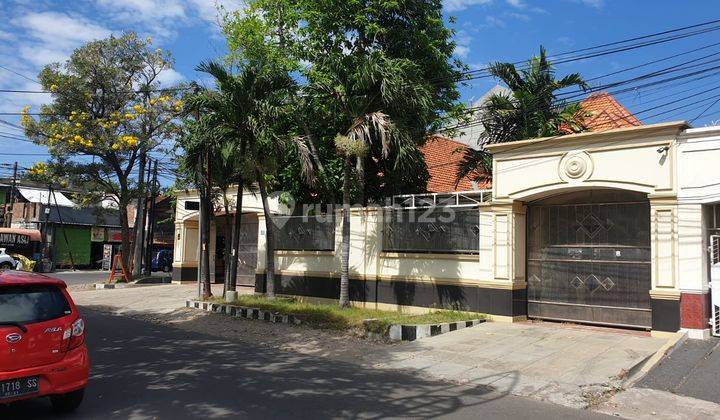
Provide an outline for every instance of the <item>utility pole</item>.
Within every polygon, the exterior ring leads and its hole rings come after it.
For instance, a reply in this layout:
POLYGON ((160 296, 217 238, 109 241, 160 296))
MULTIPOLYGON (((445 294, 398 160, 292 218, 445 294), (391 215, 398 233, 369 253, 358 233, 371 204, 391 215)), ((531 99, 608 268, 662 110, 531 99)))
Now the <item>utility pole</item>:
MULTIPOLYGON (((153 242, 154 238, 154 231, 156 220, 156 202, 158 195, 158 176, 157 171, 158 161, 156 158, 153 165, 153 176, 152 181, 148 183, 151 193, 148 213, 147 236, 145 264, 145 275, 151 275, 152 265, 153 242)), ((148 171, 148 175, 150 175, 150 171, 148 171)))
POLYGON ((52 185, 48 185, 48 196, 47 205, 44 211, 44 216, 42 237, 43 245, 43 258, 50 258, 50 245, 48 241, 49 225, 49 218, 51 210, 51 197, 52 185))
POLYGON ((13 176, 12 183, 9 200, 9 208, 6 212, 5 219, 5 223, 6 227, 11 227, 14 210, 15 195, 17 180, 17 172, 18 164, 16 160, 13 167, 13 176))

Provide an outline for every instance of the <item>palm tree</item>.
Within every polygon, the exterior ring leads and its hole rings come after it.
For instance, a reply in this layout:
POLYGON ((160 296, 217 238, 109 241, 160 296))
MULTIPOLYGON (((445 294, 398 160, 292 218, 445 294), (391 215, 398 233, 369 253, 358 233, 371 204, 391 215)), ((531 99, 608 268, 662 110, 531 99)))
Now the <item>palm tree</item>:
MULTIPOLYGON (((578 103, 567 104, 557 99, 557 91, 574 86, 585 90, 588 86, 577 72, 556 80, 554 68, 547 58, 546 50, 541 46, 539 56, 532 57, 524 68, 518 69, 513 63, 494 63, 488 66, 488 73, 501 80, 510 90, 511 94, 497 93, 489 97, 478 112, 480 121, 484 129, 478 141, 480 145, 499 143, 580 132, 585 130, 584 120, 586 115, 578 103)), ((467 149, 457 172, 456 184, 469 175, 479 180, 491 173, 492 157, 483 150, 467 149)))
POLYGON ((202 286, 200 293, 203 299, 212 296, 209 265, 210 260, 209 253, 210 224, 214 210, 213 183, 211 157, 214 153, 220 138, 213 114, 204 106, 208 101, 209 93, 197 90, 187 98, 187 108, 193 111, 194 116, 183 121, 184 130, 179 137, 176 144, 176 148, 182 148, 184 152, 178 159, 178 172, 186 176, 189 182, 195 185, 198 190, 200 199, 199 220, 199 238, 200 252, 198 264, 198 273, 202 286))
POLYGON ((333 87, 320 83, 315 89, 326 92, 335 92, 348 127, 344 134, 336 135, 335 142, 336 150, 343 158, 343 208, 339 307, 349 307, 349 272, 351 180, 354 165, 356 183, 360 202, 365 204, 365 169, 369 162, 376 168, 379 161, 387 163, 382 170, 388 173, 401 170, 417 158, 417 139, 423 135, 416 129, 417 125, 409 124, 402 117, 403 112, 408 113, 410 109, 426 107, 431 103, 431 94, 426 85, 412 82, 416 79, 415 64, 407 60, 389 58, 380 53, 358 58, 348 74, 346 69, 334 73, 339 86, 333 87))
POLYGON ((222 139, 216 151, 216 174, 224 179, 217 185, 226 191, 232 183, 238 183, 238 195, 232 231, 232 242, 226 280, 226 290, 234 290, 236 285, 238 253, 242 211, 242 193, 245 183, 253 179, 257 180, 262 199, 266 228, 267 273, 266 278, 268 298, 274 298, 274 239, 272 227, 272 216, 269 208, 266 177, 274 171, 278 156, 288 151, 288 146, 293 145, 301 161, 303 179, 309 183, 313 182, 313 165, 304 136, 293 135, 292 122, 297 119, 289 112, 288 99, 296 84, 287 74, 260 63, 240 65, 235 74, 217 62, 205 62, 198 65, 197 70, 210 74, 215 78, 218 90, 205 105, 213 112, 214 129, 222 139))

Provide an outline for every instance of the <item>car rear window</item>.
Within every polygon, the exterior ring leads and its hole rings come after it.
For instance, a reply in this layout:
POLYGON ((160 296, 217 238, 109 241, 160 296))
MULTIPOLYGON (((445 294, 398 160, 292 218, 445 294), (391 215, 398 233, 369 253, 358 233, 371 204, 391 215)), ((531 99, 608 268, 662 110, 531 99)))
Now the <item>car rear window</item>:
POLYGON ((0 287, 0 323, 8 322, 27 323, 42 322, 62 317, 71 314, 72 310, 68 302, 62 292, 57 287, 51 286, 39 286, 12 286, 0 287))

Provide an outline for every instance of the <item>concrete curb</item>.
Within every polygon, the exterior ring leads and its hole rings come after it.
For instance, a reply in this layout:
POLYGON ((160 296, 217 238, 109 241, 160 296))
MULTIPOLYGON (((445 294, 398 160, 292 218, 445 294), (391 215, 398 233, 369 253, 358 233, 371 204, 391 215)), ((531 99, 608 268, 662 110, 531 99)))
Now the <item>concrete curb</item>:
POLYGON ((151 282, 133 281, 129 283, 95 283, 93 287, 97 290, 105 290, 120 289, 138 287, 156 286, 169 285, 173 283, 167 282, 151 282))
POLYGON ((667 355, 671 354, 674 351, 688 338, 687 333, 681 331, 676 333, 671 337, 667 341, 658 351, 632 368, 623 384, 624 388, 630 388, 641 379, 656 365, 667 355))
POLYGON ((299 325, 302 322, 293 315, 282 315, 270 311, 235 305, 206 302, 195 300, 186 300, 186 308, 198 309, 210 312, 225 314, 239 318, 262 320, 275 323, 282 323, 299 325))
POLYGON ((135 286, 131 283, 95 283, 94 286, 96 290, 104 290, 121 289, 130 287, 135 286))
POLYGON ((394 324, 390 326, 389 333, 389 339, 392 341, 412 341, 428 337, 431 337, 461 329, 475 326, 487 321, 484 319, 474 319, 474 320, 454 322, 452 323, 413 325, 408 325, 394 324))

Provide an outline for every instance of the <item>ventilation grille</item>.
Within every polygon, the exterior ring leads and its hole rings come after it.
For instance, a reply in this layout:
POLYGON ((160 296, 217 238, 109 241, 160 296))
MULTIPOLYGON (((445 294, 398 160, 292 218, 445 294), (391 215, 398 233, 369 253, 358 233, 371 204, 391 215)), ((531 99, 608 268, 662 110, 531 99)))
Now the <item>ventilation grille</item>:
POLYGON ((711 249, 711 262, 714 266, 714 264, 720 264, 720 235, 714 235, 710 237, 711 249))

